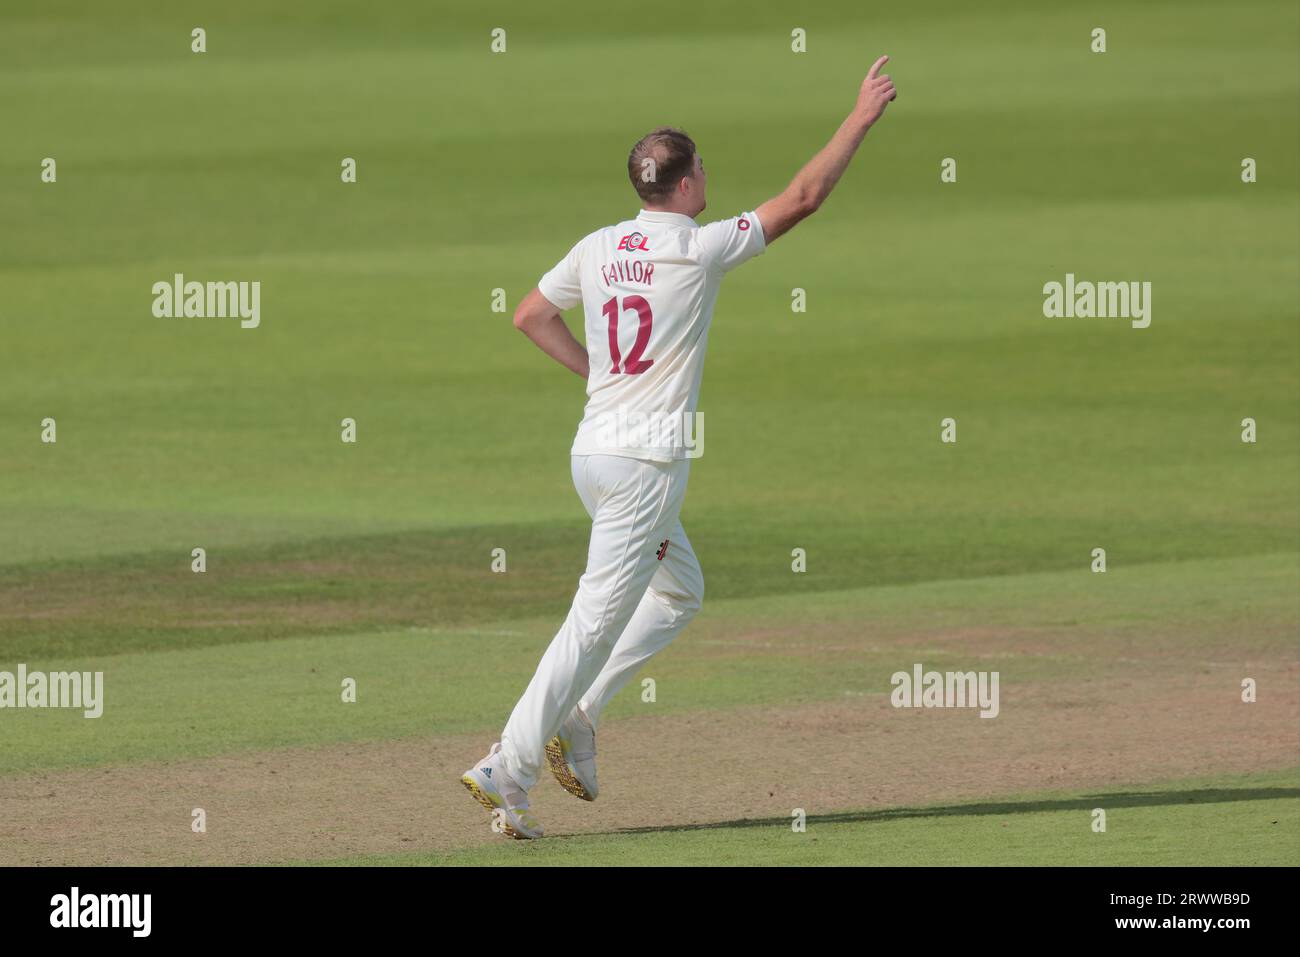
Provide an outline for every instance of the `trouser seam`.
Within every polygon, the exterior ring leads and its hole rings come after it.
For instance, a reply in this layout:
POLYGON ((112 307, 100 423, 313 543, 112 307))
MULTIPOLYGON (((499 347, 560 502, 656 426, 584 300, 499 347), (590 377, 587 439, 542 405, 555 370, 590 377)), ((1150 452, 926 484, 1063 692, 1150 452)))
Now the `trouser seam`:
MULTIPOLYGON (((651 529, 657 528, 662 515, 670 496, 671 477, 669 477, 659 508, 651 525, 651 529)), ((619 580, 627 558, 635 528, 635 523, 625 539, 624 553, 621 557, 615 579, 619 580)), ((610 605, 615 599, 615 595, 611 592, 596 623, 595 629, 598 633, 604 628, 610 605)), ((641 494, 645 484, 645 469, 651 467, 643 465, 639 470, 639 481, 636 501, 640 502, 641 494)), ((626 596, 630 581, 623 585, 622 595, 626 596)))

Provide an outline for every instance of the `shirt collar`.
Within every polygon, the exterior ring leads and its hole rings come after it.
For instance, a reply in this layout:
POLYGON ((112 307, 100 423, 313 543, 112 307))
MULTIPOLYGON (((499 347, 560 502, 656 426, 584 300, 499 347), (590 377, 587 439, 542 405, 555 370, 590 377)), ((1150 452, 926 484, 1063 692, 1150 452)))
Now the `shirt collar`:
POLYGON ((647 210, 643 208, 639 211, 637 219, 653 222, 675 223, 680 225, 694 227, 698 226, 694 219, 684 214, 658 210, 647 210))

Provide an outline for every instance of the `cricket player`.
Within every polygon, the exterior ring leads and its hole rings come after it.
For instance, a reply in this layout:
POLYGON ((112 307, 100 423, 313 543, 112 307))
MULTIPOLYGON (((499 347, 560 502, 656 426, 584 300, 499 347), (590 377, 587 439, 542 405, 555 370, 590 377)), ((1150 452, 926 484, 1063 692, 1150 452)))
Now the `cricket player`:
POLYGON ((657 128, 632 147, 627 173, 644 206, 635 218, 597 230, 579 241, 520 303, 513 321, 542 351, 586 381, 588 400, 571 452, 572 478, 592 522, 587 564, 567 616, 495 744, 461 781, 492 815, 499 831, 518 839, 540 838, 544 829, 529 812, 528 794, 546 764, 565 790, 587 801, 596 799, 595 734, 604 707, 646 661, 669 644, 701 608, 703 581, 700 566, 679 520, 692 456, 702 432, 695 417, 711 318, 723 275, 750 259, 817 210, 836 185, 865 136, 897 94, 881 57, 869 69, 854 107, 827 144, 799 172, 784 191, 748 213, 700 226, 695 219, 706 207, 706 174, 694 142, 680 129, 657 128), (583 305, 586 345, 573 338, 560 313, 583 305))

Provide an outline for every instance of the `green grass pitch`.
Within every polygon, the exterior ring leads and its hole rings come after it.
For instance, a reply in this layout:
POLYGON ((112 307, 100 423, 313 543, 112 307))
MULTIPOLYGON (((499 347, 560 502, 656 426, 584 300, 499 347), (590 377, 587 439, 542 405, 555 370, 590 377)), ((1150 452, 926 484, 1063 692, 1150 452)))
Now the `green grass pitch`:
POLYGON ((1300 864, 1300 677, 1300 191, 1296 6, 1284 2, 1039 4, 659 3, 652 18, 609 4, 311 3, 9 2, 0 21, 0 667, 104 672, 105 714, 0 709, 0 863, 719 864, 1300 864), (629 686, 601 726, 611 785, 593 807, 539 794, 551 838, 532 847, 498 839, 455 778, 495 737, 566 608, 582 566, 587 528, 566 461, 583 400, 581 384, 535 350, 491 304, 502 288, 510 310, 579 237, 638 209, 623 168, 630 144, 656 124, 683 126, 696 140, 709 171, 709 219, 749 210, 780 190, 842 120, 870 63, 883 51, 901 92, 821 211, 723 283, 704 380, 705 454, 694 466, 683 518, 705 570, 702 615, 649 669, 656 700, 629 686), (913 666, 1001 673, 999 718, 890 709, 890 675, 913 666), (151 286, 173 277, 261 282, 261 321, 154 318, 151 286), (1152 320, 1044 318, 1042 287, 1065 278, 1152 282, 1152 320), (303 786, 295 819, 275 817, 277 787, 303 786), (83 807, 97 809, 78 835, 65 822, 83 807), (506 549, 508 572, 491 573, 492 549, 506 549), (356 420, 356 444, 340 441, 341 419, 356 420), (357 703, 340 701, 342 679, 356 679, 357 703), (206 835, 189 827, 195 807, 208 811, 206 835), (190 571, 193 548, 207 550, 207 572, 190 571), (957 420, 957 443, 939 441, 946 417, 957 420))

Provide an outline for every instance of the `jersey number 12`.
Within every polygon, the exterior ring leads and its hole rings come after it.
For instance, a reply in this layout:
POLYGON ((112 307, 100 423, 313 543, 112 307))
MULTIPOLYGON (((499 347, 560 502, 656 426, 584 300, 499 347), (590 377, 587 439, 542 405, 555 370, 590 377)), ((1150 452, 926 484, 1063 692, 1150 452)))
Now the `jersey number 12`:
POLYGON ((645 299, 638 295, 630 295, 623 298, 621 310, 617 297, 610 298, 602 307, 602 312, 608 319, 608 340, 612 364, 611 374, 619 374, 621 358, 618 343, 618 324, 621 311, 633 311, 637 312, 639 319, 638 331, 632 350, 623 362, 622 372, 628 374, 638 374, 645 371, 653 365, 654 360, 641 358, 650 338, 653 318, 651 308, 645 299))

